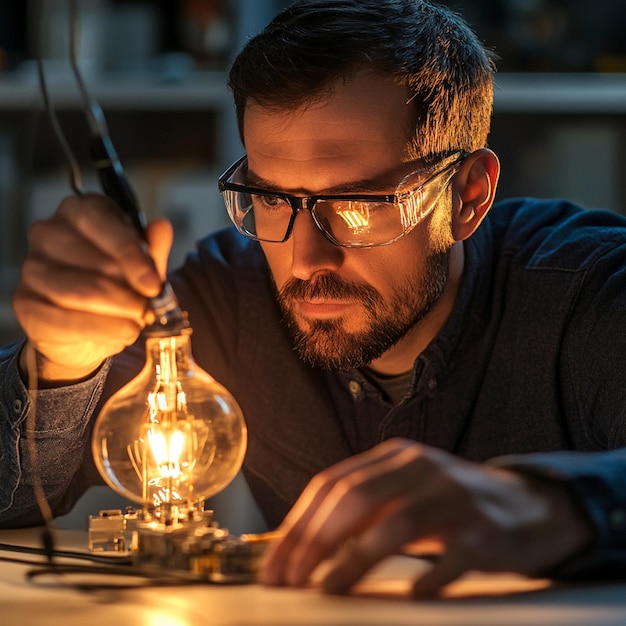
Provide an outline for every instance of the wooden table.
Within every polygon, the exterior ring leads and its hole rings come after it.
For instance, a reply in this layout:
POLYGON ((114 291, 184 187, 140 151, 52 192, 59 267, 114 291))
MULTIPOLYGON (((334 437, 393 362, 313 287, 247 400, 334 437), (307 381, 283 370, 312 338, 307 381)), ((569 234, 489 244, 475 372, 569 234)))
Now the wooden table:
MULTIPOLYGON (((408 598, 411 578, 429 564, 416 559, 398 557, 387 560, 348 596, 327 596, 314 587, 303 589, 267 588, 256 584, 227 586, 209 585, 119 588, 82 591, 52 576, 44 576, 36 582, 28 581, 25 574, 33 566, 0 561, 0 625, 5 626, 86 626, 345 626, 611 626, 624 626, 626 622, 626 583, 611 584, 553 586, 548 581, 527 579, 511 575, 469 575, 449 587, 441 600, 417 601, 408 598)), ((57 530, 57 548, 86 550, 86 532, 57 530)), ((0 532, 0 542, 10 544, 35 545, 40 535, 36 530, 0 532)), ((2 551, 0 557, 41 559, 2 551)), ((79 582, 92 578, 74 574, 68 581, 79 582)))

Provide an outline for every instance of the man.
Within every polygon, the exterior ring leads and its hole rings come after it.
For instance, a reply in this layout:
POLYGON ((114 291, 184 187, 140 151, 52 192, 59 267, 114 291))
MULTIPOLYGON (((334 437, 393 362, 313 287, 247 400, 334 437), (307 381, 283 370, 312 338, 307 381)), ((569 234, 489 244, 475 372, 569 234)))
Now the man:
MULTIPOLYGON (((246 153, 219 181, 236 228, 209 237, 170 279, 194 329, 194 353, 199 363, 232 391, 242 407, 250 433, 244 475, 269 524, 283 533, 269 553, 260 579, 269 584, 303 585, 320 562, 333 558, 322 583, 329 592, 344 592, 381 558, 406 549, 439 551, 435 565, 415 583, 415 595, 434 593, 469 569, 555 576, 622 575, 626 556, 626 498, 624 347, 619 335, 626 313, 626 221, 612 213, 583 211, 564 202, 507 201, 492 208, 499 171, 498 158, 486 147, 492 101, 493 61, 461 20, 445 10, 418 0, 301 0, 281 13, 238 57, 229 76, 246 153)), ((94 196, 66 199, 51 219, 35 224, 14 305, 30 346, 36 349, 39 386, 36 437, 43 484, 56 513, 65 511, 95 477, 87 440, 97 405, 140 368, 142 345, 131 349, 145 323, 146 299, 158 293, 172 234, 168 223, 157 219, 146 231, 151 261, 135 232, 118 218, 110 200, 94 196)), ((32 471, 24 435, 26 354, 21 344, 4 353, 0 507, 3 526, 36 523, 40 518, 29 488, 32 471)))

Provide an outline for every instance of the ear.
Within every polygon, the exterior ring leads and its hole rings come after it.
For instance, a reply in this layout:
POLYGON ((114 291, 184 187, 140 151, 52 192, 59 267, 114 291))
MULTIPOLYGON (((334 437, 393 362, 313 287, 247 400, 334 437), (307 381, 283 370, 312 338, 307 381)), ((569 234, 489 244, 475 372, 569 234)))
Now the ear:
POLYGON ((455 178, 453 202, 452 234, 456 242, 469 238, 474 233, 493 204, 500 170, 499 161, 495 153, 488 149, 484 148, 472 153, 464 159, 460 169, 455 178))

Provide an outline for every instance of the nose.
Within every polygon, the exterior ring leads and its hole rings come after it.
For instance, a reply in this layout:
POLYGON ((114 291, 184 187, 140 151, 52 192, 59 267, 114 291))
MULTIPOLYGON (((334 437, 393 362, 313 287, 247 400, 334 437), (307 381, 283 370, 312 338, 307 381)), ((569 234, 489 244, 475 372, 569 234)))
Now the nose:
POLYGON ((292 248, 292 275, 303 280, 308 280, 318 273, 338 270, 343 262, 344 250, 328 241, 315 223, 310 212, 306 210, 300 210, 296 216, 290 240, 292 248))

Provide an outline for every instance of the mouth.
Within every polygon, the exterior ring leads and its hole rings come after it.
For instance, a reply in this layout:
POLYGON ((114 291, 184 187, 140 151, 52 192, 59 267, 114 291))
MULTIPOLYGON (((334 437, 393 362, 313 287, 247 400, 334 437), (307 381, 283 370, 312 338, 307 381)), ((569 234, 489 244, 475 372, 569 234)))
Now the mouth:
POLYGON ((307 300, 297 300, 293 302, 293 311, 298 315, 305 318, 314 319, 334 319, 345 315, 349 309, 355 306, 354 301, 329 299, 316 299, 307 300))

